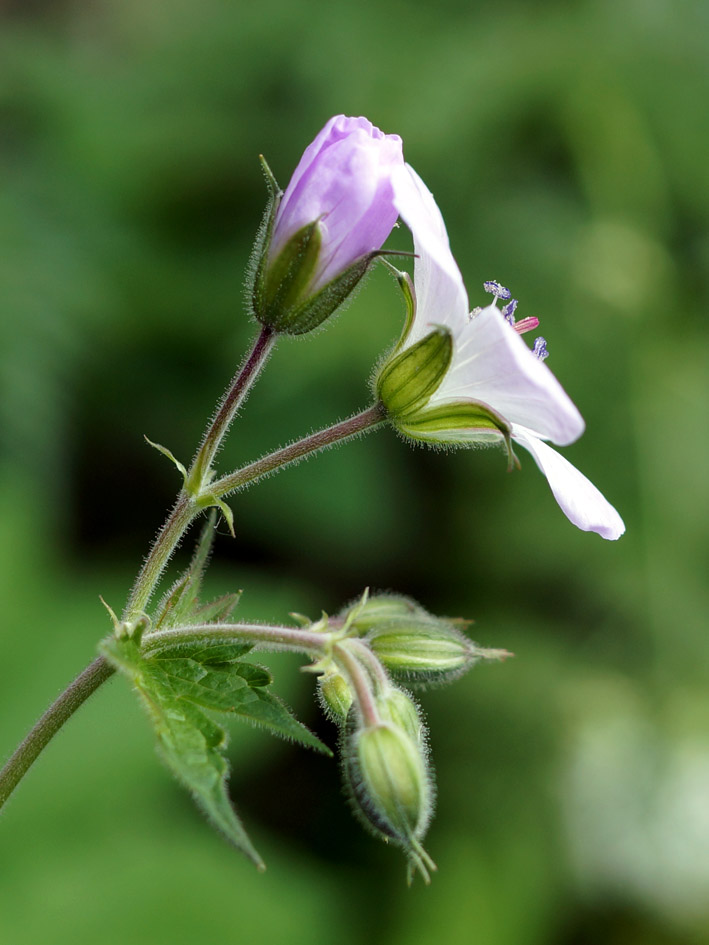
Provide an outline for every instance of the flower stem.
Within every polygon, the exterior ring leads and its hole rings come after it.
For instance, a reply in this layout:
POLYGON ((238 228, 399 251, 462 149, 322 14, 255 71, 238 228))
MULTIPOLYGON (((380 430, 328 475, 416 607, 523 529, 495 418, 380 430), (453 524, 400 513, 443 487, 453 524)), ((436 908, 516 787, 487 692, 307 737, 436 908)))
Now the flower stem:
POLYGON ((57 699, 37 722, 0 772, 0 809, 46 745, 63 725, 94 691, 116 671, 100 656, 90 664, 57 699))
POLYGON ((125 621, 133 620, 143 613, 166 565, 185 532, 200 510, 192 497, 182 491, 173 509, 158 535, 134 583, 123 617, 125 621))
POLYGON ((283 468, 305 457, 356 436, 385 422, 387 418, 386 410, 379 402, 362 412, 280 449, 215 481, 210 486, 210 492, 217 497, 222 497, 256 481, 277 469, 283 468))
POLYGON ((235 624, 216 624, 190 625, 186 627, 159 631, 148 634, 143 638, 143 654, 149 658, 155 656, 167 647, 174 647, 182 642, 192 644, 198 640, 206 645, 213 644, 217 641, 224 643, 253 643, 262 649, 282 649, 319 655, 326 649, 330 640, 330 634, 277 625, 243 623, 235 624))
POLYGON ((381 720, 367 675, 358 661, 352 654, 347 644, 338 644, 333 647, 333 656, 347 677, 354 694, 357 705, 361 713, 364 723, 369 727, 379 725, 381 720))
POLYGON ((278 336, 270 327, 263 326, 248 357, 233 379, 221 401, 216 413, 207 430, 187 477, 187 484, 197 493, 207 481, 215 455, 239 408, 244 401, 269 356, 278 336))

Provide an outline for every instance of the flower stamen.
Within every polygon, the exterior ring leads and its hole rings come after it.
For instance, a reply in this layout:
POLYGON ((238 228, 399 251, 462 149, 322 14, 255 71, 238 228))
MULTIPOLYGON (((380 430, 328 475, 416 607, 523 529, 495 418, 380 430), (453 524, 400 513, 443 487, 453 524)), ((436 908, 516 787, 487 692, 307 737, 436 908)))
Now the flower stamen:
POLYGON ((547 358, 549 353, 547 349, 546 341, 542 336, 538 336, 535 340, 532 353, 541 361, 543 361, 547 358))
POLYGON ((495 302, 492 304, 496 304, 498 299, 507 300, 511 298, 511 292, 495 280, 490 280, 483 283, 484 290, 495 297, 495 302))

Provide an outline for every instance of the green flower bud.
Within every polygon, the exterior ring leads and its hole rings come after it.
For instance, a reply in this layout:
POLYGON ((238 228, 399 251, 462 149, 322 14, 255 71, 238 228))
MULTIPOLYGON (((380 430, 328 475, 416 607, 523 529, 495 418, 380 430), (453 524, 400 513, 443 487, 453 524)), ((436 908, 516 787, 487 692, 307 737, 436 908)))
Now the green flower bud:
POLYGON ((416 616, 394 618, 379 624, 369 633, 367 641, 372 651, 389 672, 396 678, 404 679, 412 683, 445 683, 456 679, 474 664, 484 651, 479 652, 477 647, 447 621, 427 616, 416 616))
POLYGON ((408 851, 413 851, 429 824, 432 807, 432 789, 424 750, 408 733, 398 726, 387 721, 355 732, 350 738, 345 761, 345 773, 357 811, 367 825, 376 832, 394 840, 408 851))
POLYGON ((339 724, 345 722, 353 702, 352 692, 346 680, 340 673, 333 671, 325 674, 319 678, 319 692, 323 708, 331 720, 339 724))
POLYGON ((399 419, 414 414, 425 405, 440 385, 451 363, 453 344, 450 332, 444 327, 437 327, 415 344, 393 357, 383 367, 377 379, 376 386, 377 396, 392 418, 399 419))
POLYGON ((422 747, 426 746, 426 734, 424 725, 417 706, 413 699, 405 692, 392 686, 387 691, 378 697, 376 701, 377 709, 383 721, 388 722, 404 731, 414 742, 422 747))
POLYGON ((365 634, 388 619, 399 617, 406 617, 423 612, 417 603, 411 599, 400 595, 388 594, 380 594, 367 598, 363 603, 359 600, 342 611, 339 616, 345 620, 353 613, 350 627, 355 629, 360 636, 365 634))

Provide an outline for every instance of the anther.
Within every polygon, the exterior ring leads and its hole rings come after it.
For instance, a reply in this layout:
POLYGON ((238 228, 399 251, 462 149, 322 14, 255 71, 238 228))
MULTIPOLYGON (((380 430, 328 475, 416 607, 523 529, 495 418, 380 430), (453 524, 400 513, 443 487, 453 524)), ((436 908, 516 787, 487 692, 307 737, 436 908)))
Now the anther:
POLYGON ((484 290, 489 293, 495 296, 496 299, 501 299, 505 300, 510 299, 511 295, 510 291, 495 280, 491 280, 483 283, 484 290))
POLYGON ((515 327, 515 320, 514 313, 518 304, 518 300, 512 299, 501 309, 501 313, 511 326, 515 327))
POLYGON ((533 354, 541 361, 545 360, 548 356, 548 353, 545 339, 541 336, 538 336, 535 340, 533 348, 533 354))

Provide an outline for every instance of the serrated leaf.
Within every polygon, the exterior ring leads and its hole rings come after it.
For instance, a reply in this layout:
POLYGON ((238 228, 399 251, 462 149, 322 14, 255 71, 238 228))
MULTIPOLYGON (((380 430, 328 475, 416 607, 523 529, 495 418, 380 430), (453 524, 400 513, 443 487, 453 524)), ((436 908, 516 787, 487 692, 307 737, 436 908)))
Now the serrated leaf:
POLYGON ((233 662, 241 659, 253 649, 253 644, 245 643, 214 643, 214 637, 202 631, 195 634, 192 639, 171 640, 165 639, 154 641, 150 636, 146 636, 143 640, 146 658, 152 659, 193 658, 199 662, 207 664, 213 662, 233 662))
MULTIPOLYGON (((134 641, 109 638, 99 648, 112 664, 131 679, 153 723, 161 756, 176 778, 191 791, 197 804, 217 828, 260 869, 264 868, 262 860, 251 843, 229 799, 227 788, 228 764, 221 751, 227 746, 226 732, 191 700, 175 693, 171 684, 174 678, 187 687, 195 683, 171 676, 162 669, 169 660, 144 659, 134 641)), ((180 660, 182 664, 194 663, 195 668, 179 667, 186 673, 204 672, 208 677, 220 675, 191 660, 180 660)), ((246 681, 242 680, 243 690, 252 692, 246 681)), ((240 664, 229 664, 232 671, 240 664)))
POLYGON ((251 690, 254 697, 231 710, 241 717, 259 726, 263 726, 272 732, 288 740, 292 740, 332 757, 333 752, 305 726, 295 718, 288 707, 276 696, 264 689, 251 690))

